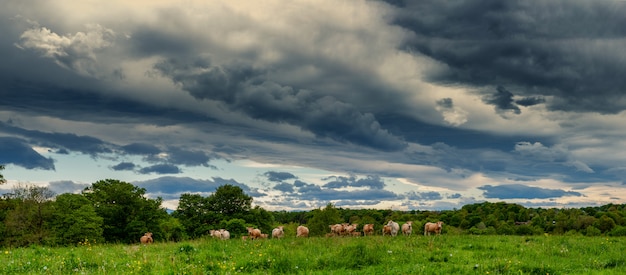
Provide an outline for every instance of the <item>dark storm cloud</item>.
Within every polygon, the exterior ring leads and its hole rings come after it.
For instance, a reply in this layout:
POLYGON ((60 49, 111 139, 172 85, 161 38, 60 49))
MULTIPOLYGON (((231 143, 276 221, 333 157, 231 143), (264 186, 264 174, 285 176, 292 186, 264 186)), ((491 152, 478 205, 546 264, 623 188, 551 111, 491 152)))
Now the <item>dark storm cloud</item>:
POLYGON ((133 163, 131 162, 122 162, 118 164, 111 167, 111 169, 112 169, 116 171, 132 171, 137 166, 133 163))
POLYGON ((210 180, 203 180, 186 177, 176 177, 166 176, 150 180, 135 182, 134 184, 140 187, 145 188, 147 192, 161 196, 165 199, 178 199, 182 193, 202 193, 203 196, 208 196, 215 191, 219 187, 227 184, 240 187, 244 192, 246 194, 253 197, 262 197, 267 195, 260 192, 256 189, 251 188, 244 184, 238 182, 232 179, 224 179, 219 177, 215 177, 210 180))
POLYGON ((555 96, 547 105, 553 110, 590 111, 604 113, 616 113, 626 109, 624 98, 625 77, 619 77, 626 74, 623 49, 626 43, 622 38, 626 36, 626 16, 626 1, 540 1, 532 2, 483 0, 479 1, 431 1, 406 1, 398 13, 395 23, 412 32, 415 37, 406 44, 408 50, 420 52, 445 64, 449 69, 430 74, 430 79, 441 83, 462 84, 473 86, 503 86, 514 89, 517 95, 524 97, 545 96, 555 96))
MULTIPOLYGON (((390 191, 384 190, 374 187, 372 189, 347 191, 337 190, 335 188, 321 187, 314 184, 310 184, 297 180, 294 184, 294 193, 297 193, 297 197, 304 200, 320 200, 324 201, 343 200, 393 200, 401 197, 390 191)), ((371 179, 363 181, 366 182, 374 178, 373 176, 371 179)))
POLYGON ((149 174, 153 173, 158 174, 177 174, 182 173, 182 170, 176 166, 171 164, 157 164, 155 165, 154 165, 142 168, 137 171, 141 174, 149 174))
POLYGON ((44 157, 35 151, 28 145, 26 141, 18 138, 6 137, 0 137, 0 164, 12 164, 29 169, 34 169, 55 170, 54 162, 52 159, 44 157))
POLYGON ((368 187, 374 189, 383 189, 385 186, 384 180, 378 176, 374 175, 369 175, 365 178, 358 178, 354 176, 347 177, 341 176, 334 176, 322 179, 325 180, 331 180, 322 186, 322 187, 333 189, 343 188, 348 187, 368 187))
POLYGON ((169 193, 173 194, 205 192, 207 193, 215 191, 221 184, 211 180, 200 180, 187 177, 172 177, 166 176, 144 181, 136 182, 134 184, 145 189, 149 192, 154 193, 169 193))
POLYGON ((446 109, 450 109, 453 108, 453 100, 450 98, 444 98, 442 99, 437 101, 436 104, 441 107, 446 109))
POLYGON ((197 150, 188 150, 175 147, 169 147, 168 150, 168 161, 175 164, 179 164, 189 166, 202 166, 209 167, 208 163, 210 159, 208 155, 205 152, 197 150))
POLYGON ((420 201, 424 200, 428 201, 429 200, 440 200, 444 197, 438 192, 432 191, 428 192, 410 192, 405 194, 407 199, 410 200, 420 201))
POLYGON ((483 101, 488 104, 494 105, 498 112, 502 112, 511 111, 516 114, 520 114, 521 112, 518 106, 514 105, 513 94, 501 86, 498 86, 495 93, 484 97, 483 101))
POLYGON ((484 194, 485 198, 510 199, 544 199, 561 197, 566 196, 582 196, 582 194, 574 191, 567 191, 556 189, 549 189, 537 187, 532 187, 519 184, 512 184, 508 185, 498 185, 500 186, 485 185, 477 188, 485 191, 484 194))
MULTIPOLYGON (((298 197, 304 200, 322 200, 326 201, 339 200, 395 200, 399 198, 399 196, 391 191, 383 190, 372 190, 374 189, 367 190, 345 191, 339 191, 331 189, 311 188, 305 188, 306 192, 299 194, 298 197)), ((302 191, 302 188, 297 191, 302 191)))
POLYGON ((83 190, 87 187, 91 186, 91 184, 88 184, 76 183, 72 181, 52 181, 51 183, 50 181, 48 188, 57 194, 72 193, 78 193, 83 190))
POLYGON ((297 177, 291 173, 285 172, 268 171, 263 174, 264 175, 268 178, 269 181, 276 182, 281 182, 285 180, 293 179, 297 179, 297 177))
POLYGON ((399 150, 406 147, 406 142, 392 135, 380 126, 373 114, 360 112, 357 107, 334 97, 318 92, 286 86, 266 79, 267 72, 241 63, 235 63, 224 65, 215 65, 207 58, 201 58, 187 61, 171 59, 158 64, 154 67, 165 76, 169 77, 196 98, 222 102, 232 109, 246 114, 253 118, 272 122, 287 123, 296 125, 321 137, 328 137, 339 141, 353 143, 388 151, 399 150))
POLYGON ((155 155, 160 153, 162 151, 157 147, 155 146, 150 144, 140 143, 133 143, 121 147, 121 149, 125 152, 129 154, 140 155, 155 155))
POLYGON ((28 130, 10 125, 2 122, 0 122, 0 131, 26 137, 33 143, 37 145, 57 149, 66 149, 70 151, 75 151, 94 156, 100 153, 111 153, 110 145, 97 138, 86 136, 81 136, 69 133, 50 133, 33 130, 28 130))
POLYGON ((545 98, 541 97, 526 97, 515 101, 516 104, 527 107, 530 106, 531 106, 544 103, 546 102, 545 98))
POLYGON ((291 193, 294 192, 294 185, 287 183, 280 183, 276 185, 272 188, 279 191, 291 193))

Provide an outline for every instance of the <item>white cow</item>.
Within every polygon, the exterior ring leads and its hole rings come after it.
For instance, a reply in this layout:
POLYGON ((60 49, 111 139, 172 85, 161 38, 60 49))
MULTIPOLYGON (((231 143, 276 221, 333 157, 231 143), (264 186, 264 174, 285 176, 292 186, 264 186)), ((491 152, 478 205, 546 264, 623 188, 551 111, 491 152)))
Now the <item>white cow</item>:
POLYGON ((284 237, 284 227, 282 226, 278 226, 278 227, 273 229, 272 232, 272 238, 276 238, 279 239, 283 237, 284 237))
POLYGON ((230 235, 229 231, 228 231, 224 229, 220 229, 219 231, 221 235, 220 238, 220 239, 225 240, 230 239, 230 235))
POLYGON ((398 233, 400 228, 398 223, 394 222, 395 221, 390 220, 387 225, 391 227, 391 236, 397 236, 398 233))

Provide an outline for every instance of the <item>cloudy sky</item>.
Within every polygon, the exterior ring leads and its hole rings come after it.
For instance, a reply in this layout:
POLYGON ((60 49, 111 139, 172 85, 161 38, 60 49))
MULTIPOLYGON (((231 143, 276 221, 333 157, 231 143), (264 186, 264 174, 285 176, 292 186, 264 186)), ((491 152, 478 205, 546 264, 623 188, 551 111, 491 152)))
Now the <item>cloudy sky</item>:
POLYGON ((7 165, 2 173, 9 183, 0 187, 3 194, 17 184, 45 185, 57 193, 76 192, 101 179, 119 179, 145 188, 150 197, 163 197, 166 207, 174 210, 181 193, 211 194, 218 185, 229 184, 240 186, 254 198, 254 204, 270 210, 311 210, 331 202, 340 207, 413 210, 450 209, 481 201, 504 201, 532 207, 577 207, 626 202, 626 2, 577 0, 519 1, 484 0, 354 1, 239 1, 161 0, 139 1, 7 0, 0 11, 0 163, 7 165))

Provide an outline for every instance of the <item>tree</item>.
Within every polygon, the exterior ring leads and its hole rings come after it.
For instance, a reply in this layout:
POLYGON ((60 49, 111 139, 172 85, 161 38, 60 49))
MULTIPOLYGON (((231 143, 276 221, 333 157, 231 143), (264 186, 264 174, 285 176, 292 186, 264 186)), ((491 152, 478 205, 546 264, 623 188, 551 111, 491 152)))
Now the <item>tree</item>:
POLYGON ((161 221, 167 217, 166 210, 161 207, 162 198, 150 199, 144 197, 146 190, 122 181, 111 179, 107 179, 99 181, 84 189, 82 194, 91 201, 97 214, 103 218, 104 239, 108 242, 123 242, 128 243, 135 242, 146 232, 152 232, 157 239, 163 236, 160 227, 161 221))
MULTIPOLYGON (((0 172, 0 184, 2 184, 6 183, 6 180, 2 174, 0 172)), ((0 171, 4 170, 5 168, 5 166, 4 165, 0 165, 0 171)))
POLYGON ((13 193, 5 195, 7 198, 15 201, 15 207, 6 213, 5 224, 5 241, 8 245, 23 246, 34 244, 44 244, 49 241, 51 233, 47 224, 51 219, 51 200, 55 194, 46 187, 34 186, 27 186, 19 184, 13 188, 13 193))
POLYGON ((86 241, 98 243, 103 241, 103 218, 97 214, 90 200, 83 196, 78 194, 65 193, 58 196, 52 206, 54 210, 52 215, 51 226, 54 235, 56 244, 62 245, 75 244, 86 241))
POLYGON ((168 241, 180 241, 188 238, 186 234, 185 229, 180 220, 172 216, 168 216, 168 217, 161 221, 160 227, 163 234, 163 238, 168 241))
POLYGON ((251 210, 252 197, 246 195, 240 187, 228 184, 226 184, 217 188, 215 193, 208 197, 208 203, 211 210, 226 217, 238 216, 251 210))
POLYGON ((314 209, 312 218, 309 221, 308 225, 311 235, 323 236, 325 233, 329 232, 329 225, 343 222, 340 217, 340 213, 334 206, 332 203, 328 203, 323 210, 318 209, 314 209))
POLYGON ((187 234, 192 238, 196 238, 205 235, 211 229, 213 229, 211 225, 220 221, 213 221, 213 214, 209 208, 209 204, 208 199, 197 194, 184 193, 180 195, 178 207, 171 216, 178 218, 185 229, 187 234))

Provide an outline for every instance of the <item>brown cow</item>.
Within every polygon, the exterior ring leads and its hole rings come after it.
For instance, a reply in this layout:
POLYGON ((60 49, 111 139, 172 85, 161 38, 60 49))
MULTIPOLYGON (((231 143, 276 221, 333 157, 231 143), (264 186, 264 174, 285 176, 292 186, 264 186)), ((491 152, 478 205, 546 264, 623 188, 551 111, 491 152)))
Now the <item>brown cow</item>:
POLYGON ((374 233, 374 224, 365 224, 363 227, 363 231, 364 235, 373 235, 374 233))
POLYGON ((441 221, 439 221, 436 223, 429 222, 425 224, 424 229, 424 235, 430 235, 431 232, 433 232, 438 235, 440 235, 441 234, 443 222, 441 221))
POLYGON ((251 227, 247 227, 248 235, 250 239, 254 240, 258 238, 261 238, 261 231, 258 229, 253 228, 251 227))
POLYGON ((388 225, 384 225, 382 231, 383 236, 385 236, 387 234, 391 235, 392 229, 392 227, 388 225))
POLYGON ((358 224, 352 224, 344 227, 344 234, 347 235, 352 235, 353 232, 355 232, 358 226, 358 224))
POLYGON ((344 234, 343 233, 345 229, 345 225, 343 224, 336 224, 332 225, 329 225, 332 234, 339 236, 344 234))
POLYGON ((151 232, 147 232, 140 238, 140 242, 143 244, 149 244, 153 243, 153 234, 151 232))
POLYGON ((297 227, 297 233, 296 237, 308 237, 309 233, 309 229, 306 227, 301 225, 297 227))
POLYGON ((408 236, 410 236, 412 232, 412 221, 407 221, 406 223, 402 225, 402 231, 403 235, 408 236))

